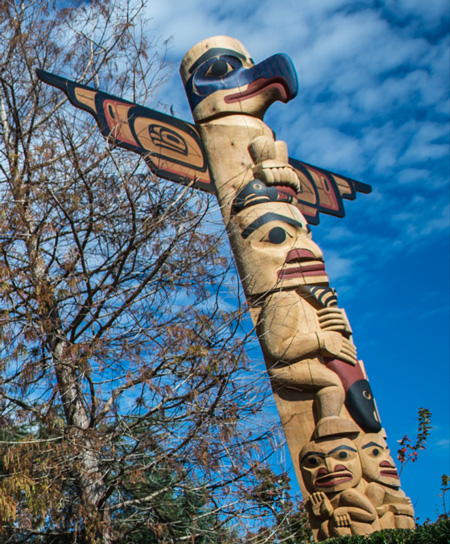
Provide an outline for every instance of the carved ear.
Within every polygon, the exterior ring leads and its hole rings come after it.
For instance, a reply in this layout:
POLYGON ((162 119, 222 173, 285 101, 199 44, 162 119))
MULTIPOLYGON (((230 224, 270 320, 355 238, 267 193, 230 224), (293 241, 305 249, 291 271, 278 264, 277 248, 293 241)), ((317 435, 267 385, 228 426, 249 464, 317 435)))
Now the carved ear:
POLYGON ((319 212, 324 213, 338 217, 344 217, 345 213, 343 199, 354 200, 357 192, 368 194, 372 190, 371 186, 365 184, 344 176, 338 175, 327 170, 299 161, 295 159, 289 158, 289 163, 293 166, 297 173, 301 184, 301 191, 297 196, 299 202, 298 207, 310 224, 318 225, 319 221, 319 212))
POLYGON ((93 115, 104 137, 113 145, 127 149, 143 155, 152 172, 156 175, 175 182, 186 184, 192 181, 194 187, 211 193, 215 192, 210 176, 205 152, 198 132, 194 125, 173 117, 88 87, 42 70, 36 70, 38 78, 46 83, 63 90, 73 105, 88 112, 93 115))

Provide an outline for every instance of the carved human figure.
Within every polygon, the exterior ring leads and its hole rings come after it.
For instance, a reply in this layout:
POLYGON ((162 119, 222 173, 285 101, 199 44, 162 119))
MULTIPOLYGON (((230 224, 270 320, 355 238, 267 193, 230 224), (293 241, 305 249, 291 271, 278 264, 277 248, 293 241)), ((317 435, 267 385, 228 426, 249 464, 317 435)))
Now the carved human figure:
POLYGON ((410 529, 415 528, 414 511, 410 500, 400 488, 400 480, 396 467, 384 438, 381 434, 370 433, 361 435, 356 441, 361 461, 363 477, 366 482, 365 491, 366 495, 376 508, 382 528, 397 528, 410 529))
MULTIPOLYGON (((351 421, 340 416, 346 396, 345 379, 352 385, 362 380, 370 391, 356 357, 356 349, 351 339, 352 332, 344 311, 336 306, 325 307, 323 298, 335 298, 334 292, 329 287, 321 249, 312 241, 310 228, 298 208, 292 204, 293 198, 289 190, 282 186, 267 188, 261 180, 253 180, 237 195, 232 210, 229 232, 236 254, 241 276, 247 296, 256 304, 258 300, 262 307, 257 326, 257 331, 275 386, 280 385, 316 393, 316 405, 318 416, 316 427, 316 437, 345 433, 354 433, 361 430, 351 421)), ((363 423, 379 431, 380 423, 375 417, 376 409, 371 396, 371 406, 363 423)))
POLYGON ((375 507, 364 493, 364 485, 362 481, 362 468, 357 448, 353 441, 347 438, 317 440, 306 444, 299 454, 299 463, 304 482, 310 494, 305 504, 310 516, 312 526, 316 531, 318 540, 323 540, 327 538, 355 534, 362 535, 371 533, 381 528, 375 507))

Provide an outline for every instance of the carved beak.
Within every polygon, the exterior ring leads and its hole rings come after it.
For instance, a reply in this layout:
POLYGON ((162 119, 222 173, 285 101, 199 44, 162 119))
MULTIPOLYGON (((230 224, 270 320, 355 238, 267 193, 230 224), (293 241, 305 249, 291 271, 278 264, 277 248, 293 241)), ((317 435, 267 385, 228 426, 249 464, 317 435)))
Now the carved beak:
POLYGON ((296 72, 291 60, 286 54, 277 54, 265 60, 251 68, 245 70, 245 77, 247 84, 245 88, 236 93, 228 95, 224 99, 226 103, 241 102, 263 93, 271 94, 273 98, 267 105, 267 107, 276 100, 280 100, 285 103, 294 98, 298 92, 298 81, 296 72), (267 91, 275 91, 270 93, 267 91))

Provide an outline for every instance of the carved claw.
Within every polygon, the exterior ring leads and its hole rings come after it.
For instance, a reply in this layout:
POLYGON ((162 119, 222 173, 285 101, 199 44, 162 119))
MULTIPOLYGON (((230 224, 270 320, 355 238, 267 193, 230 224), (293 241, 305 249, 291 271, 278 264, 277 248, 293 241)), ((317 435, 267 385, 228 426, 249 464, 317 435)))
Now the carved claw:
POLYGON ((300 182, 296 172, 291 166, 273 159, 270 159, 257 164, 253 169, 254 177, 261 180, 267 185, 283 185, 292 187, 296 193, 300 193, 300 182))
POLYGON ((261 136, 256 138, 249 144, 248 149, 254 163, 253 171, 254 177, 261 180, 267 185, 283 185, 292 187, 296 193, 300 193, 300 181, 295 170, 289 163, 286 143, 282 141, 275 142, 272 138, 265 136, 261 136))

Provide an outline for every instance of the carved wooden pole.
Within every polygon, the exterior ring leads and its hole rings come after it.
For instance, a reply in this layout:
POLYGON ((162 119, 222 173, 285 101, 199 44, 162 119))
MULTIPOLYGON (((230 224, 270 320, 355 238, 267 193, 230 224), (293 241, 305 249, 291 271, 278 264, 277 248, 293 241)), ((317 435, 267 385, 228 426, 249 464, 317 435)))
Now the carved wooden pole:
POLYGON ((295 96, 298 87, 295 71, 287 56, 277 55, 255 66, 249 54, 240 42, 226 37, 216 37, 197 44, 186 54, 181 65, 181 73, 193 114, 205 147, 211 174, 254 323, 261 344, 282 424, 315 534, 318 539, 349 534, 367 534, 382 528, 414 527, 414 516, 410 502, 399 489, 398 475, 388 451, 372 392, 362 362, 357 359, 350 326, 344 311, 338 307, 334 290, 330 289, 321 251, 312 240, 307 222, 297 205, 297 198, 307 180, 289 164, 286 143, 275 140, 272 132, 262 120, 265 111, 276 99, 286 102, 295 96))
POLYGON ((220 36, 203 41, 192 48, 183 59, 181 73, 196 125, 191 124, 46 72, 37 71, 42 80, 64 91, 74 105, 94 115, 104 136, 114 144, 142 154, 153 173, 179 183, 191 182, 198 189, 216 193, 265 360, 286 438, 316 539, 353 534, 368 534, 382 528, 414 528, 414 514, 410 501, 401 490, 398 474, 386 444, 385 437, 363 362, 358 360, 350 326, 344 310, 338 307, 336 293, 329 285, 321 250, 313 241, 308 223, 317 224, 319 211, 343 217, 342 198, 353 199, 357 192, 370 192, 369 186, 288 157, 286 143, 275 140, 272 130, 262 121, 266 109, 276 100, 287 102, 297 94, 297 77, 290 59, 284 55, 276 55, 256 65, 241 43, 231 38, 220 36))

